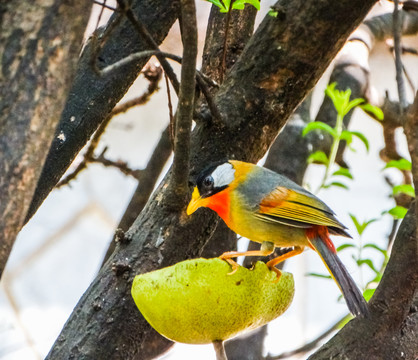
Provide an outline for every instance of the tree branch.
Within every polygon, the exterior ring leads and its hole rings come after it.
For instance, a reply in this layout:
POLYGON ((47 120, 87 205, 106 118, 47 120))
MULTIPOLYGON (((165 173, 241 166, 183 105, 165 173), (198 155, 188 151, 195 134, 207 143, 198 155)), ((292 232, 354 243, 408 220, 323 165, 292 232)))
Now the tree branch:
MULTIPOLYGON (((91 3, 81 0, 75 0, 71 4, 55 0, 42 5, 38 2, 16 1, 2 3, 0 11, 0 52, 2 58, 0 76, 0 170, 0 278, 17 235, 24 223, 25 215, 28 209, 47 154, 47 148, 54 138, 54 132, 73 78, 79 50, 91 8, 91 3)), ((59 131, 55 136, 55 141, 63 142, 59 136, 59 131)))
MULTIPOLYGON (((100 124, 109 114, 126 92, 138 75, 148 59, 137 60, 124 66, 117 74, 113 74, 107 77, 100 77, 90 65, 91 52, 94 51, 91 40, 85 47, 79 61, 77 73, 70 92, 41 175, 25 221, 29 220, 62 176, 77 154, 84 146, 100 124), (63 142, 57 138, 61 133, 65 135, 67 141, 63 142)), ((153 35, 156 42, 161 43, 178 15, 179 0, 166 1, 162 0, 144 1, 134 0, 131 5, 132 10, 138 15, 146 27, 153 35)), ((122 19, 120 26, 112 31, 100 52, 98 59, 98 66, 102 68, 128 56, 133 53, 149 48, 146 42, 142 39, 138 39, 137 33, 128 20, 122 19)), ((117 20, 119 14, 114 14, 110 20, 110 24, 117 20)), ((98 29, 95 33, 99 38, 102 33, 103 29, 98 29)))
MULTIPOLYGON (((193 132, 192 143, 192 178, 208 164, 226 158, 237 158, 247 161, 256 161, 263 155, 294 109, 312 88, 352 31, 364 17, 375 0, 298 0, 293 2, 284 1, 277 4, 278 17, 267 16, 264 20, 235 65, 227 75, 215 99, 224 120, 223 128, 213 124, 198 124, 193 132), (318 35, 313 42, 311 33, 318 35), (305 31, 308 23, 310 31, 305 31)), ((116 360, 138 358, 150 335, 150 327, 140 315, 130 295, 131 284, 135 275, 166 266, 197 255, 213 232, 216 226, 215 216, 203 211, 189 217, 183 212, 173 211, 167 184, 168 175, 157 190, 114 253, 85 293, 66 324, 59 338, 46 359, 75 357, 89 359, 111 358, 116 360), (119 265, 124 265, 124 273, 111 270, 119 265)))
POLYGON ((197 28, 195 4, 194 0, 181 0, 181 30, 183 46, 183 56, 181 74, 181 80, 175 127, 174 150, 174 156, 170 181, 169 186, 172 197, 171 201, 174 207, 184 207, 188 190, 189 165, 190 151, 190 137, 194 107, 196 76, 197 36, 197 28))

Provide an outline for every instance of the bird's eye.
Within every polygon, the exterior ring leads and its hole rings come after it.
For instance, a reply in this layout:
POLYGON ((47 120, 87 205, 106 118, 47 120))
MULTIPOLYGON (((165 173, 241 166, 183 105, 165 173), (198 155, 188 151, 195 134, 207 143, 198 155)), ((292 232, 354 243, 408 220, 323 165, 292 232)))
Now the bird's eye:
POLYGON ((214 182, 214 180, 212 176, 208 176, 205 178, 204 179, 202 183, 205 188, 211 188, 213 186, 214 182))

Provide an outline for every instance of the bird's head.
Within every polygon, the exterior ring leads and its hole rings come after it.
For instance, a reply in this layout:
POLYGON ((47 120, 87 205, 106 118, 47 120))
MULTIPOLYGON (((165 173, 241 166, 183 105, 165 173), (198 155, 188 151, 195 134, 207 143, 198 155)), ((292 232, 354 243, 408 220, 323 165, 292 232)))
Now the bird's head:
POLYGON ((223 203, 227 203, 228 193, 230 187, 235 180, 236 171, 235 167, 236 163, 235 161, 227 161, 220 164, 210 166, 201 172, 197 179, 196 184, 197 184, 193 191, 192 198, 187 208, 187 214, 190 215, 196 211, 199 207, 207 207, 211 208, 219 213, 217 207, 223 203))

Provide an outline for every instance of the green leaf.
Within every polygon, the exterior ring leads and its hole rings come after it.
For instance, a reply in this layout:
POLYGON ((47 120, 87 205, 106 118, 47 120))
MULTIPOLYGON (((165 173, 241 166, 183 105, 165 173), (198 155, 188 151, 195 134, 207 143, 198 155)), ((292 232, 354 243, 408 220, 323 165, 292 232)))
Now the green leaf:
POLYGON ((276 10, 270 9, 268 13, 268 15, 273 17, 277 17, 278 13, 278 11, 276 10))
POLYGON ((258 0, 237 0, 233 3, 232 8, 233 9, 243 10, 245 6, 246 2, 247 3, 253 6, 258 10, 260 10, 260 1, 258 0))
POLYGON ((328 164, 329 161, 327 156, 323 151, 319 151, 319 150, 309 155, 307 162, 308 164, 313 163, 320 163, 325 165, 329 165, 328 164))
POLYGON ((371 113, 373 116, 374 117, 379 120, 383 120, 384 119, 384 115, 382 110, 379 108, 368 103, 358 106, 367 113, 371 113))
POLYGON ((396 168, 400 170, 411 171, 412 167, 412 165, 410 161, 403 158, 399 160, 392 160, 388 162, 384 168, 384 169, 391 168, 396 168))
POLYGON ((310 132, 314 130, 321 130, 328 133, 334 137, 334 138, 338 136, 336 130, 327 124, 319 121, 315 122, 311 122, 307 124, 302 133, 302 136, 305 136, 310 132))
POLYGON ((396 219, 403 219, 405 216, 407 212, 407 210, 405 207, 401 206, 396 206, 394 207, 387 212, 391 215, 396 219))
POLYGON ((362 234, 369 225, 374 222, 378 220, 379 219, 371 219, 367 221, 365 221, 361 223, 359 221, 354 214, 349 214, 349 215, 353 222, 359 235, 361 236, 362 234))
POLYGON ((323 188, 329 188, 333 186, 334 186, 346 189, 347 190, 349 190, 349 187, 343 183, 335 181, 332 182, 323 186, 323 188))
POLYGON ((368 243, 364 245, 363 248, 372 248, 379 251, 380 252, 385 256, 385 259, 388 255, 387 254, 387 250, 382 248, 381 248, 375 244, 371 243, 368 243))
POLYGON ((356 107, 365 102, 365 100, 361 98, 357 98, 355 99, 354 99, 348 103, 344 110, 343 116, 344 116, 352 109, 356 107))
POLYGON ((218 0, 205 0, 220 8, 220 12, 228 12, 229 8, 229 6, 230 0, 226 0, 223 2, 222 2, 218 0), (225 6, 224 4, 225 2, 225 6))
POLYGON ((347 244, 343 244, 337 247, 336 251, 339 252, 347 248, 356 248, 356 246, 352 244, 346 243, 347 244))
POLYGON ((366 301, 369 301, 373 295, 376 289, 366 289, 363 293, 363 295, 366 301))
POLYGON ((333 278, 329 275, 322 274, 318 273, 308 273, 305 275, 310 276, 316 277, 320 278, 331 279, 333 278))
POLYGON ((360 259, 356 261, 359 266, 363 265, 364 264, 366 265, 373 271, 377 274, 379 274, 379 272, 375 267, 371 259, 360 259))
POLYGON ((351 134, 356 137, 362 141, 366 148, 367 152, 369 151, 369 143, 365 135, 359 132, 355 131, 351 131, 351 134))
POLYGON ((352 142, 352 133, 350 132, 351 131, 343 130, 340 136, 340 139, 344 141, 346 141, 347 145, 350 145, 352 142))
POLYGON ((331 175, 336 176, 342 176, 346 177, 350 179, 353 179, 353 177, 349 169, 340 167, 341 168, 337 170, 331 175))
POLYGON ((395 196, 401 193, 402 193, 414 198, 415 196, 415 192, 413 186, 409 184, 404 184, 400 185, 397 185, 393 187, 393 195, 395 196))

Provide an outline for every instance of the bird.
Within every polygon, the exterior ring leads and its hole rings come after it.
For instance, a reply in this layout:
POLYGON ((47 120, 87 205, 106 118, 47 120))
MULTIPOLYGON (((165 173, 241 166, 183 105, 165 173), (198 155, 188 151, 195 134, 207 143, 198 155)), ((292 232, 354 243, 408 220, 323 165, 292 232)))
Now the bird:
POLYGON ((350 311, 354 316, 368 317, 368 306, 358 287, 337 255, 335 247, 330 238, 330 234, 351 238, 345 227, 336 217, 334 212, 320 199, 305 189, 284 176, 260 166, 236 160, 226 160, 209 166, 198 175, 191 199, 186 210, 187 215, 191 216, 199 207, 206 207, 216 212, 232 231, 262 245, 259 250, 241 252, 231 251, 224 253, 219 257, 232 265, 232 274, 240 266, 232 259, 241 256, 267 256, 273 253, 275 247, 292 248, 290 251, 267 262, 266 265, 280 277, 281 272, 275 266, 281 262, 303 252, 304 248, 310 248, 318 253, 333 278, 341 290, 350 311))

